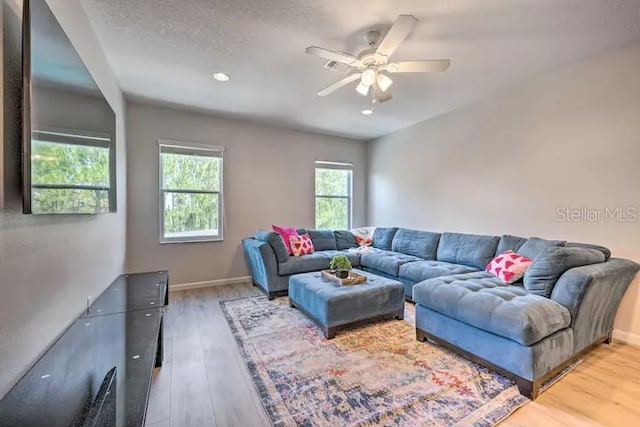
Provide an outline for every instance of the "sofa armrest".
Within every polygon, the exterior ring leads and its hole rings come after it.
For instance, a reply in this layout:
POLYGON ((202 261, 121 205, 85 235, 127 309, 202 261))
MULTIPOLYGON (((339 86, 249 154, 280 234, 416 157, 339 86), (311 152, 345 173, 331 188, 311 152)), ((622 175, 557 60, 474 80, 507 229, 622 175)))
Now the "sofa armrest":
POLYGON ((253 282, 261 287, 268 292, 272 292, 276 290, 277 276, 277 260, 273 248, 268 243, 252 238, 245 238, 242 242, 246 259, 249 266, 253 282))
POLYGON ((560 278, 556 284, 550 298, 570 310, 572 321, 572 328, 574 332, 574 352, 579 352, 612 331, 616 314, 624 294, 640 268, 638 264, 630 260, 615 258, 611 258, 606 262, 572 268, 566 271, 560 278))

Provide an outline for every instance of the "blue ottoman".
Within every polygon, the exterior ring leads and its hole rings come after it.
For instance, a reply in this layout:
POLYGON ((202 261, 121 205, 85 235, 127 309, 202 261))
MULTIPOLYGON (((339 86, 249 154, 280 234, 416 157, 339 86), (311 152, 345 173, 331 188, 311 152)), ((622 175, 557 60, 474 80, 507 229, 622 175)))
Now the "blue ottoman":
POLYGON ((358 323, 391 318, 403 319, 404 309, 404 287, 401 282, 358 270, 353 271, 365 275, 369 278, 366 283, 355 285, 340 285, 323 278, 320 272, 313 272, 294 275, 290 277, 288 291, 290 306, 297 308, 319 325, 327 339, 333 338, 339 329, 358 323))

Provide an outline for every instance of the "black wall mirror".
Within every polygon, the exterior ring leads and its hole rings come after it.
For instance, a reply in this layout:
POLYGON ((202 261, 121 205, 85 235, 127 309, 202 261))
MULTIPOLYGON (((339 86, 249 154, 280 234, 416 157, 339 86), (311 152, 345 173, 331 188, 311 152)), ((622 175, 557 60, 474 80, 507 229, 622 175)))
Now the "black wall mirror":
POLYGON ((24 6, 23 35, 23 71, 24 75, 22 175, 23 179, 23 213, 44 214, 91 214, 116 212, 115 114, 61 26, 44 0, 26 0, 24 6))

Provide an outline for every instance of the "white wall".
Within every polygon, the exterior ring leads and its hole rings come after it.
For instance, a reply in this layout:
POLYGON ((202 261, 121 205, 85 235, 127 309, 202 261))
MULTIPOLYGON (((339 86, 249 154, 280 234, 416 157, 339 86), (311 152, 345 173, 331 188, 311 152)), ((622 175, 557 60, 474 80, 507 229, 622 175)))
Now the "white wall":
MULTIPOLYGON (((552 72, 511 89, 499 97, 443 115, 374 141, 369 148, 368 217, 371 223, 379 225, 388 224, 437 231, 459 231, 472 233, 534 235, 603 244, 611 248, 616 256, 640 260, 640 44, 634 44, 564 69, 552 72), (636 221, 560 222, 557 217, 557 207, 583 207, 596 209, 633 207, 638 217, 636 221)), ((640 280, 636 279, 626 296, 616 322, 616 328, 640 335, 640 280)))
POLYGON ((314 227, 314 160, 325 160, 351 162, 354 166, 354 196, 353 215, 354 225, 359 226, 365 224, 366 150, 365 142, 315 134, 241 121, 158 107, 130 104, 128 110, 128 240, 127 270, 138 271, 169 268, 172 284, 190 283, 247 276, 248 272, 241 247, 242 238, 253 235, 256 229, 269 228, 274 224, 314 227), (224 241, 176 244, 159 244, 158 139, 166 139, 226 146, 224 165, 225 220, 224 241))
MULTIPOLYGON (((0 213, 0 396, 4 395, 54 339, 85 308, 87 296, 97 297, 124 268, 125 250, 126 205, 125 122, 126 107, 124 99, 79 0, 47 0, 50 6, 116 113, 117 168, 118 184, 118 213, 93 216, 45 216, 23 215, 16 200, 7 200, 6 209, 0 213)), ((5 147, 11 153, 19 143, 19 136, 16 132, 19 121, 18 99, 20 74, 16 67, 20 60, 20 32, 21 6, 17 0, 4 0, 2 31, 5 40, 2 55, 5 73, 3 110, 5 147)), ((6 166, 10 163, 2 163, 2 175, 10 175, 7 181, 14 187, 19 177, 6 166)), ((16 189, 12 188, 12 196, 16 195, 16 189)))

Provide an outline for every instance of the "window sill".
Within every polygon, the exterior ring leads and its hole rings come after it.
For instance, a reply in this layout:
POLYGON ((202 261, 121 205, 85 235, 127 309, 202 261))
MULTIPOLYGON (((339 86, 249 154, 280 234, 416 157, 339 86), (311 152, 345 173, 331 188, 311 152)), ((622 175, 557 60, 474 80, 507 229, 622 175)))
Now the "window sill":
POLYGON ((160 238, 159 244, 171 244, 190 243, 221 242, 225 240, 221 237, 203 236, 202 237, 192 236, 193 237, 173 238, 160 238))

